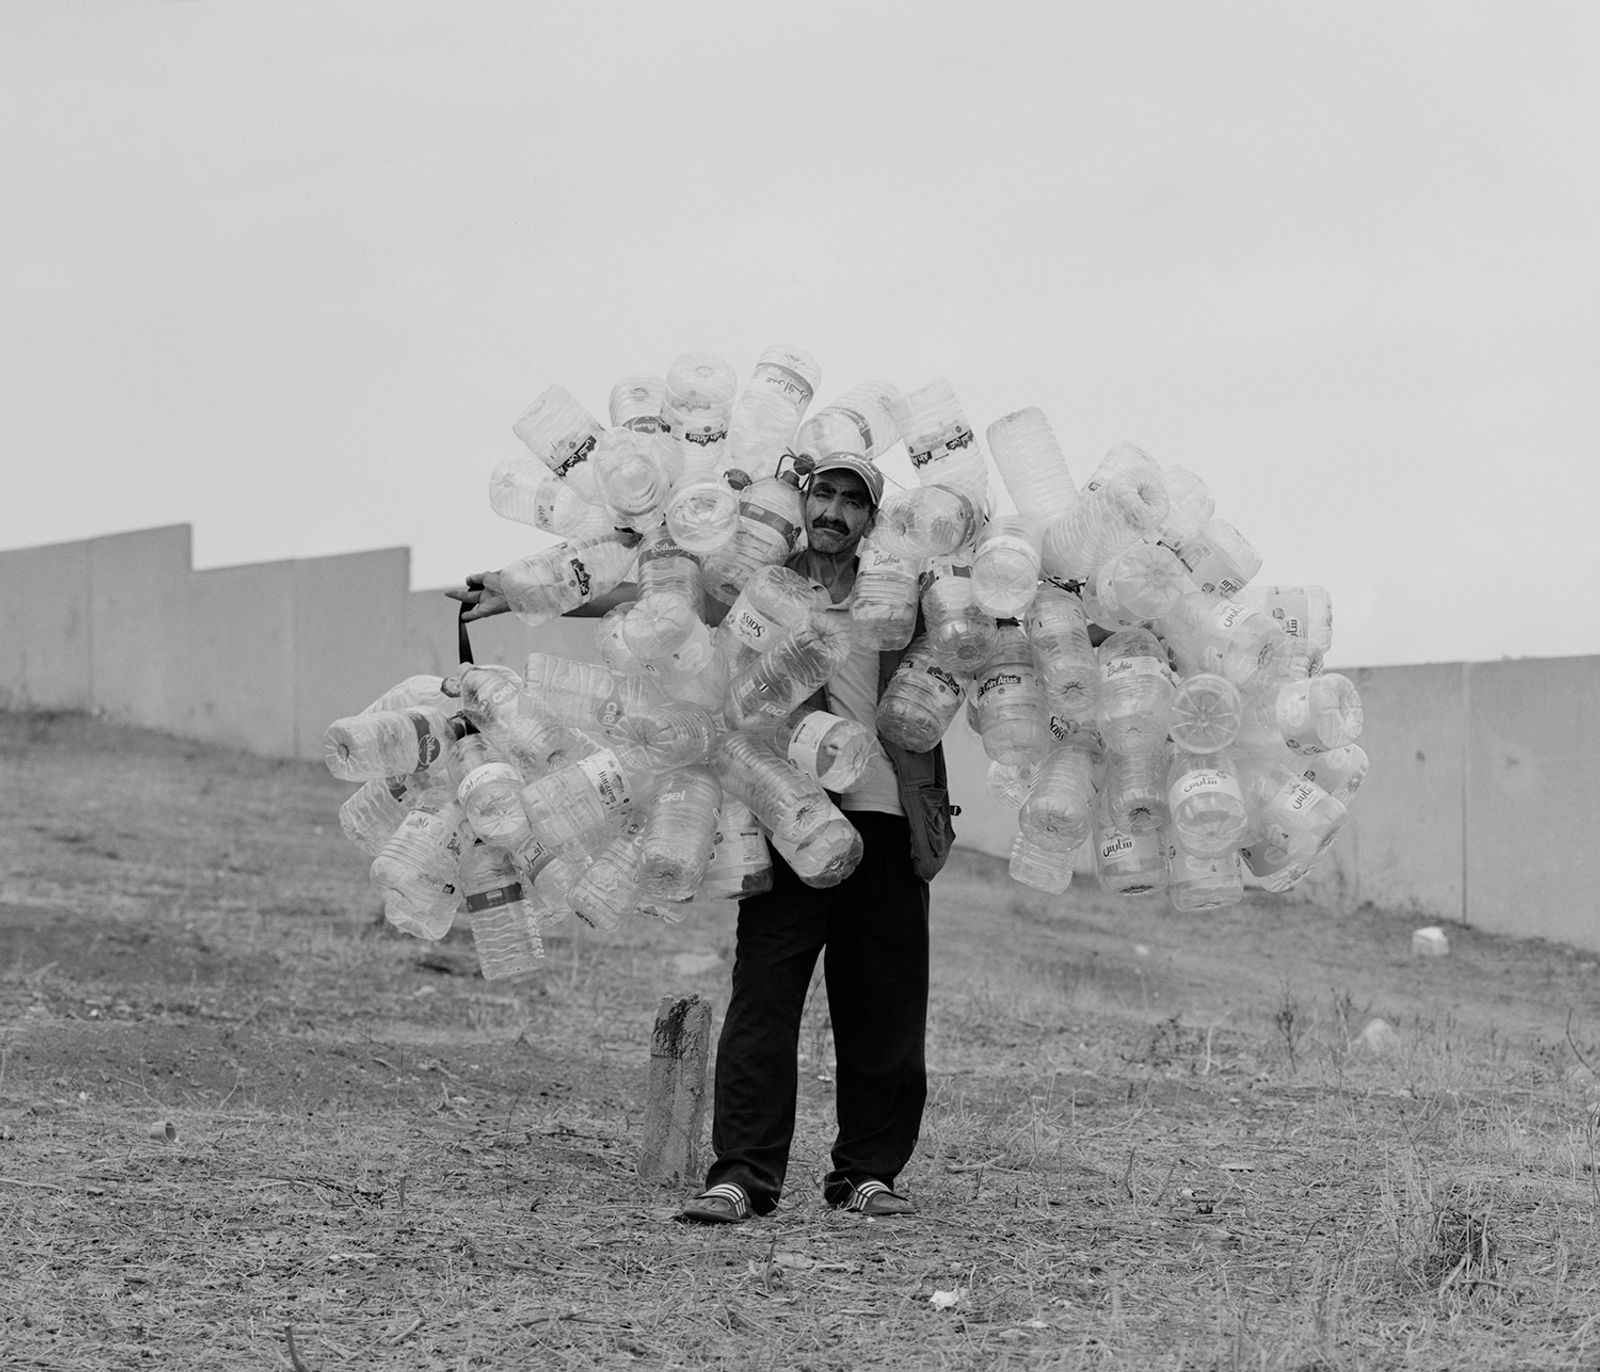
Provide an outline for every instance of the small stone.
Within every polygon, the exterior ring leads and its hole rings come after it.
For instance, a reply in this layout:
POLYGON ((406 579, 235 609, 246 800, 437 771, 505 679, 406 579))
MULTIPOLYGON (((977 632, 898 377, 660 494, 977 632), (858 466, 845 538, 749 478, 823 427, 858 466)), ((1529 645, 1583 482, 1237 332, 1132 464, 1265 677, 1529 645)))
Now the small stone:
POLYGON ((1412 937, 1412 951, 1417 954, 1427 956, 1446 956, 1449 951, 1449 941, 1443 929, 1437 926, 1430 926, 1415 930, 1412 937))

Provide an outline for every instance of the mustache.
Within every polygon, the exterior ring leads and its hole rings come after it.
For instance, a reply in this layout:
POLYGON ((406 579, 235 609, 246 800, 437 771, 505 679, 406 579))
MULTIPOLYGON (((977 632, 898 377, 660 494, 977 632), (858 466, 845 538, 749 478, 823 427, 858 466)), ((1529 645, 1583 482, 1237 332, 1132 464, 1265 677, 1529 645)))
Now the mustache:
POLYGON ((817 518, 812 521, 814 528, 843 533, 848 532, 848 525, 823 518, 817 518))

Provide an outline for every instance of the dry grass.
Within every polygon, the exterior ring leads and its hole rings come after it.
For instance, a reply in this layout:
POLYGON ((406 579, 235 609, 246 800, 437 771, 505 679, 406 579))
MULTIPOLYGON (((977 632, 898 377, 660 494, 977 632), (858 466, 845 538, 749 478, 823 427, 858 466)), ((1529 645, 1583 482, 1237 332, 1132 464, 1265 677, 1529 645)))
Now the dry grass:
POLYGON ((641 1185, 633 1170, 651 1019, 661 993, 699 991, 721 1004, 731 923, 715 911, 674 929, 643 923, 612 936, 558 935, 543 975, 508 990, 476 979, 466 944, 419 945, 384 931, 331 815, 343 791, 312 767, 280 766, 88 723, 12 719, 0 731, 10 785, 0 807, 8 861, 0 903, 0 1368, 810 1368, 1415 1369, 1595 1366, 1600 1357, 1600 1195, 1591 1036, 1600 1020, 1589 959, 1452 930, 1452 959, 1411 963, 1408 922, 1263 901, 1203 922, 1078 891, 1050 900, 1007 883, 995 862, 963 854, 936 887, 932 1089, 921 1149, 901 1184, 922 1206, 912 1221, 857 1221, 820 1205, 831 1109, 831 1038, 816 1000, 803 1039, 801 1120, 788 1197, 775 1218, 729 1230, 688 1230, 668 1220, 679 1193, 641 1185), (1374 1014, 1396 1025, 1398 1044, 1382 1057, 1351 1046, 1374 1014), (165 1117, 179 1129, 171 1144, 147 1131, 165 1117))

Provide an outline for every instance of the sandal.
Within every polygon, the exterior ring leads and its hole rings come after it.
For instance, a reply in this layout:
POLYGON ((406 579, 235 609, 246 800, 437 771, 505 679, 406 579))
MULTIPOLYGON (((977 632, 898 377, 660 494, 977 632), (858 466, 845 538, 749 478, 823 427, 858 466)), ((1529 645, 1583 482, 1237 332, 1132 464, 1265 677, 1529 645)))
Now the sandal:
POLYGON ((732 1224, 744 1222, 753 1216, 748 1195, 741 1186, 733 1183, 724 1183, 709 1188, 704 1192, 690 1199, 675 1217, 678 1221, 705 1224, 732 1224))
POLYGON ((849 1194, 840 1201, 832 1202, 835 1208, 858 1213, 871 1217, 882 1217, 904 1215, 915 1213, 916 1207, 912 1201, 893 1192, 886 1184, 874 1179, 851 1183, 849 1194))

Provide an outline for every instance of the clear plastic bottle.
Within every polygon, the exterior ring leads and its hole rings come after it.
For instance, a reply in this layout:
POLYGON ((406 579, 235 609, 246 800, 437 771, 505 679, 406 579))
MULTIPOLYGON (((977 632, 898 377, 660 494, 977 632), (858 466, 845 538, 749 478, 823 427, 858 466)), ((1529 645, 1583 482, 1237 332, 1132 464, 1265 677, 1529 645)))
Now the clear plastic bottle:
POLYGON ((1107 629, 1148 623, 1168 612, 1189 586, 1184 565, 1173 551, 1160 543, 1142 539, 1129 545, 1101 564, 1090 576, 1087 591, 1095 603, 1091 618, 1107 629))
POLYGON ((462 810, 448 790, 440 788, 420 798, 372 863, 369 881, 383 893, 386 918, 404 933, 430 940, 442 939, 451 927, 460 901, 460 864, 468 840, 462 810))
POLYGON ((703 707, 681 700, 669 700, 659 705, 647 706, 626 713, 604 731, 609 738, 636 750, 644 765, 660 772, 706 761, 718 730, 712 715, 703 707))
POLYGON ((667 425, 661 416, 665 392, 665 378, 650 374, 629 374, 618 379, 609 396, 608 412, 612 426, 625 427, 643 433, 661 433, 666 431, 667 425))
POLYGON ((1169 796, 1167 783, 1168 761, 1167 750, 1164 747, 1131 755, 1108 749, 1102 786, 1110 819, 1119 830, 1135 833, 1151 832, 1166 827, 1169 817, 1169 796))
POLYGON ((637 554, 637 599, 622 623, 622 635, 641 662, 654 663, 671 654, 688 640, 697 622, 703 622, 702 579, 699 558, 676 543, 667 529, 659 527, 646 536, 637 554))
POLYGON ((609 591, 625 579, 634 562, 634 535, 614 530, 590 540, 564 542, 514 562, 501 571, 501 582, 511 611, 526 624, 537 625, 568 612, 609 591))
POLYGON ((722 788, 714 773, 704 764, 676 768, 664 775, 642 829, 642 878, 666 901, 687 901, 695 895, 707 870, 714 849, 717 821, 722 799, 722 788))
POLYGON ((1169 833, 1191 857, 1211 859, 1237 849, 1246 830, 1248 816, 1235 760, 1225 749, 1201 755, 1177 750, 1168 769, 1169 833))
POLYGON ((369 779, 340 806, 339 818, 342 834, 370 857, 376 857, 397 829, 416 800, 425 790, 426 773, 369 779))
POLYGON ((798 454, 817 460, 826 455, 828 429, 833 421, 844 421, 859 438, 859 450, 870 459, 877 460, 899 440, 900 432, 892 409, 900 392, 891 382, 865 381, 803 421, 796 436, 795 449, 798 454))
POLYGON ((736 667, 748 665, 749 658, 767 652, 788 633, 804 627, 820 608, 820 594, 804 576, 784 566, 766 566, 753 571, 719 625, 715 637, 716 649, 736 667))
POLYGON ((726 448, 726 460, 730 468, 750 474, 775 470, 779 461, 790 448, 798 426, 800 416, 792 401, 777 391, 758 386, 753 383, 736 400, 730 416, 726 448))
POLYGON ((1041 583, 1028 609, 1025 623, 1040 677, 1046 689, 1066 703, 1076 702, 1075 715, 1092 720, 1099 692, 1100 662, 1089 638, 1086 615, 1080 597, 1052 582, 1041 583))
POLYGON ((730 680, 726 696, 725 718, 734 728, 755 727, 767 721, 781 719, 838 672, 848 660, 852 647, 849 619, 841 613, 825 611, 811 615, 806 624, 783 635, 771 649, 746 665, 730 680))
POLYGON ((536 971, 546 956, 517 862, 505 849, 480 842, 469 847, 461 860, 460 875, 464 910, 468 918, 481 972, 485 980, 502 980, 536 971))
POLYGON ((1197 535, 1214 513, 1214 500, 1204 480, 1189 469, 1178 465, 1169 465, 1161 469, 1161 478, 1168 497, 1168 512, 1155 531, 1155 537, 1175 553, 1181 554, 1186 544, 1197 535))
POLYGON ((603 931, 613 931, 635 907, 642 882, 642 821, 630 820, 606 840, 582 874, 567 893, 567 901, 574 914, 586 924, 603 931))
POLYGON ((1362 785, 1369 769, 1369 756, 1359 744, 1352 743, 1319 754, 1296 757, 1301 775, 1317 783, 1336 800, 1347 806, 1362 785))
POLYGON ((582 498, 592 502, 596 500, 593 470, 588 460, 604 426, 563 387, 553 384, 542 392, 513 425, 513 430, 533 455, 550 470, 569 483, 582 498))
POLYGON ((912 752, 928 752, 939 742, 965 701, 968 677, 956 675, 941 663, 923 635, 912 642, 883 692, 876 709, 875 726, 881 737, 912 752))
POLYGON ((1158 467, 1152 480, 1141 480, 1134 471, 1121 472, 1087 494, 1076 504, 1045 527, 1042 545, 1042 563, 1045 574, 1068 581, 1086 581, 1103 562, 1154 531, 1167 515, 1168 503, 1158 467))
POLYGON ((457 735, 457 727, 442 710, 423 706, 391 711, 378 711, 342 718, 329 725, 324 736, 324 761, 330 773, 343 781, 360 781, 406 774, 438 768, 443 771, 457 735))
POLYGON ((975 673, 993 653, 998 635, 996 620, 978 605, 973 569, 966 564, 948 559, 936 559, 927 566, 921 577, 921 602, 927 642, 942 662, 953 670, 965 673, 975 673))
POLYGON ((1164 891, 1168 885, 1169 878, 1164 836, 1158 828, 1135 833, 1117 826, 1103 792, 1096 806, 1096 819, 1093 837, 1097 878, 1103 890, 1115 894, 1132 896, 1164 891))
POLYGON ((1346 808, 1315 782, 1299 774, 1292 768, 1276 761, 1261 762, 1246 755, 1240 758, 1240 776, 1250 820, 1242 853, 1246 864, 1265 890, 1284 891, 1301 879, 1334 841, 1346 818, 1346 808))
POLYGON ((662 524, 670 488, 670 479, 663 463, 658 436, 624 427, 615 427, 604 432, 596 444, 592 459, 597 495, 613 513, 615 524, 644 534, 662 524))
POLYGON ((666 509, 666 523, 675 541, 682 547, 698 555, 710 554, 722 548, 732 540, 739 528, 739 494, 720 472, 713 471, 694 480, 685 480, 675 487, 666 509))
POLYGON ((1230 522, 1212 517, 1200 531, 1183 545, 1180 555, 1191 581, 1203 592, 1231 599, 1259 572, 1262 562, 1260 554, 1230 522))
POLYGON ((891 492, 881 503, 872 532, 873 541, 885 550, 912 560, 951 558, 970 548, 975 540, 982 512, 964 490, 933 484, 891 492))
POLYGON ((1038 773, 1038 764, 1032 761, 1013 764, 990 761, 986 775, 985 782, 989 794, 1002 805, 1011 810, 1018 810, 1028 796, 1038 773))
POLYGON ((512 848, 529 836, 529 825, 520 799, 525 780, 519 768, 480 733, 464 737, 457 745, 457 762, 450 772, 456 784, 456 797, 474 834, 481 840, 512 848))
POLYGON ((1178 680, 1173 697, 1169 717, 1169 736, 1179 748, 1192 753, 1209 753, 1230 746, 1238 736, 1243 716, 1243 704, 1239 690, 1225 678, 1213 673, 1196 673, 1178 680))
POLYGON ((1095 808, 1102 754, 1091 736, 1083 735, 1050 753, 1038 767, 1030 789, 1019 810, 1018 823, 1022 836, 1041 848, 1069 854, 1076 853, 1093 832, 1095 808))
POLYGON ((764 392, 780 396, 793 408, 797 421, 809 406, 821 381, 821 369, 815 357, 806 350, 791 344, 772 344, 760 354, 753 370, 749 390, 756 393, 764 392))
POLYGON ((1041 529, 1076 505, 1080 498, 1060 445, 1044 412, 1035 406, 1008 413, 990 424, 986 432, 989 448, 1001 478, 1018 511, 1034 520, 1041 529))
POLYGON ((1243 588, 1236 599, 1241 603, 1265 613, 1280 623, 1286 634, 1310 644, 1325 655, 1332 648, 1332 604, 1328 589, 1317 585, 1252 585, 1243 588))
POLYGON ((773 748, 791 764, 819 781, 826 790, 837 794, 848 790, 858 782, 875 756, 881 755, 881 747, 874 733, 859 722, 803 704, 777 725, 768 738, 773 748))
POLYGON ((575 729, 609 729, 628 712, 666 703, 666 697, 650 678, 618 674, 603 666, 536 651, 529 654, 523 675, 525 684, 519 712, 575 729))
POLYGON ((1357 688, 1347 677, 1336 673, 1326 673, 1271 685, 1248 693, 1245 702, 1246 721, 1240 735, 1247 747, 1260 752, 1263 741, 1280 742, 1296 754, 1315 755, 1353 743, 1363 730, 1364 712, 1357 688))
POLYGON ((1243 604, 1195 590, 1182 595, 1172 609, 1158 621, 1157 628, 1175 658, 1181 673, 1212 672, 1223 676, 1244 690, 1259 677, 1270 677, 1287 648, 1283 627, 1268 615, 1243 604))
POLYGON ((441 710, 448 715, 456 712, 455 684, 435 674, 414 674, 391 687, 362 710, 363 715, 425 706, 441 710))
POLYGON ((1154 633, 1140 626, 1118 630, 1103 640, 1096 652, 1101 672, 1097 706, 1097 721, 1108 748, 1128 755, 1160 750, 1167 739, 1171 704, 1175 690, 1165 651, 1154 633))
POLYGON ((569 857, 594 851, 618 831, 633 813, 647 805, 655 792, 659 776, 648 766, 638 750, 623 745, 603 748, 572 765, 531 782, 523 790, 522 799, 533 836, 547 848, 569 857))
POLYGON ((819 781, 791 766, 764 740, 749 732, 735 731, 720 735, 713 749, 711 762, 726 795, 747 806, 775 839, 781 836, 792 845, 826 820, 835 809, 819 781))
POLYGON ((797 836, 774 830, 771 843, 805 885, 824 889, 839 884, 855 870, 863 856, 864 846, 861 836, 845 815, 829 802, 827 816, 822 823, 797 836))
POLYGON ((679 355, 669 367, 664 380, 661 416, 668 430, 680 442, 686 476, 692 469, 709 470, 721 456, 737 385, 737 374, 731 363, 710 353, 694 352, 679 355))
POLYGON ((903 648, 910 642, 915 630, 919 593, 920 560, 903 556, 882 546, 874 534, 868 534, 859 545, 859 557, 850 610, 853 633, 858 644, 881 651, 903 648))
POLYGON ((1036 519, 1021 515, 1009 515, 989 520, 977 541, 973 564, 974 593, 978 604, 986 614, 996 619, 1023 616, 1035 597, 1041 574, 1041 531, 1036 519))
POLYGON ((1040 845, 1029 839, 1027 835, 1020 833, 1014 837, 1009 857, 1009 873, 1014 880, 1052 894, 1064 893, 1070 886, 1074 870, 1075 852, 1064 852, 1040 845))
POLYGON ((973 701, 984 751, 992 760, 1015 763, 1037 758, 1050 748, 1050 738, 1043 696, 1026 632, 1016 620, 998 622, 993 650, 974 677, 973 701))
POLYGON ((984 509, 987 497, 987 463, 969 421, 948 382, 940 376, 913 392, 899 394, 890 406, 918 480, 925 485, 939 484, 955 488, 966 494, 976 509, 984 509))
POLYGON ((722 604, 733 604, 749 580, 764 566, 780 566, 796 551, 803 531, 803 503, 796 476, 791 470, 756 480, 739 493, 737 502, 739 525, 732 540, 706 556, 704 564, 705 594, 722 604))
POLYGON ((583 497, 577 489, 530 455, 524 452, 498 464, 491 473, 489 495, 491 509, 503 518, 542 529, 564 538, 589 538, 603 533, 609 526, 604 508, 583 497))
POLYGON ((496 664, 463 664, 456 678, 458 711, 473 728, 492 737, 492 732, 515 718, 523 683, 519 675, 509 667, 496 664))
POLYGON ((712 857, 701 882, 700 893, 703 898, 738 900, 770 890, 772 885, 772 868, 770 852, 762 828, 747 805, 725 794, 718 818, 712 857))
POLYGON ((1240 904, 1244 893, 1242 862, 1240 852, 1234 847, 1209 857, 1190 853, 1175 835, 1167 837, 1168 897, 1174 909, 1184 912, 1204 911, 1240 904))
POLYGON ((571 764, 597 750, 597 745, 586 733, 560 724, 529 708, 525 692, 518 704, 518 713, 512 719, 493 726, 488 735, 499 750, 516 768, 525 783, 571 764))
POLYGON ((1120 476, 1130 474, 1141 484, 1162 481, 1162 467, 1152 456, 1134 444, 1127 442, 1119 442, 1110 448, 1084 484, 1080 494, 1087 495, 1120 476))

